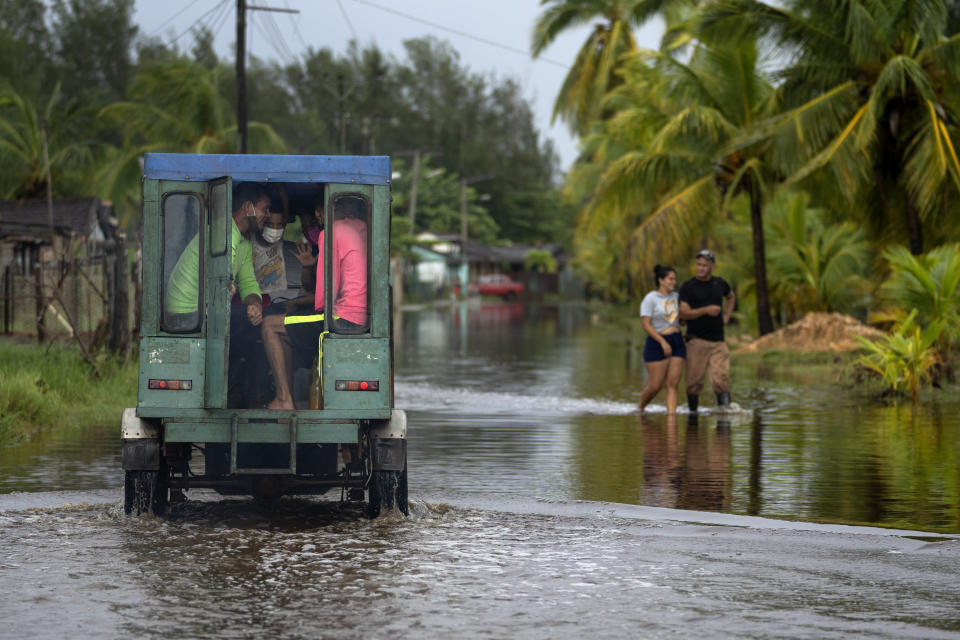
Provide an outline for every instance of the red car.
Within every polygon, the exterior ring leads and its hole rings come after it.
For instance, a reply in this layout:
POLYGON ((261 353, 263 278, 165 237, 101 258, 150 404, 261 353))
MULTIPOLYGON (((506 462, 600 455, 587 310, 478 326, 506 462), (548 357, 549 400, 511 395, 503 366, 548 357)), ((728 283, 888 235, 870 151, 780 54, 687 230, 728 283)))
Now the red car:
POLYGON ((507 300, 514 299, 521 295, 524 291, 524 285, 511 279, 506 274, 493 274, 489 275, 480 276, 477 281, 469 286, 469 291, 484 296, 499 296, 507 300))

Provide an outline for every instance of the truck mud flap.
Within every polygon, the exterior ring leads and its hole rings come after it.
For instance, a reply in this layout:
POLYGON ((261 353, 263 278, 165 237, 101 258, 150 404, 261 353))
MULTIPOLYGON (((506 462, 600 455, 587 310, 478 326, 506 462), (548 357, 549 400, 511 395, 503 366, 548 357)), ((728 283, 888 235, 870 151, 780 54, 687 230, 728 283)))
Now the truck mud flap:
POLYGON ((122 442, 122 469, 129 471, 156 470, 160 469, 160 450, 159 441, 154 439, 127 439, 122 442))
POLYGON ((372 466, 373 470, 396 471, 402 471, 406 468, 407 446, 407 423, 405 411, 394 409, 390 420, 372 424, 369 432, 372 466))

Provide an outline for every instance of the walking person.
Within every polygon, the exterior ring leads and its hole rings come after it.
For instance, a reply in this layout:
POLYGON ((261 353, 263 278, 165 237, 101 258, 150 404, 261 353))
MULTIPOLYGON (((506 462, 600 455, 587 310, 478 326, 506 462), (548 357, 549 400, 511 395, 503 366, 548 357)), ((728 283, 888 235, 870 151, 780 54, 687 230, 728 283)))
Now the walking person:
POLYGON ((656 265, 654 269, 656 289, 646 295, 641 304, 641 323, 647 334, 643 354, 643 358, 648 376, 647 386, 642 392, 639 408, 641 414, 665 384, 667 415, 676 415, 678 400, 678 387, 683 371, 686 352, 680 329, 678 295, 675 291, 676 285, 676 272, 672 267, 656 265))
POLYGON ((725 279, 711 275, 715 264, 715 255, 709 250, 704 249, 696 254, 696 275, 683 284, 679 292, 679 317, 687 323, 687 359, 686 386, 688 406, 691 413, 698 411, 700 393, 708 372, 713 391, 716 395, 718 407, 727 407, 731 404, 729 375, 730 353, 725 343, 724 326, 728 323, 735 304, 735 293, 725 279))

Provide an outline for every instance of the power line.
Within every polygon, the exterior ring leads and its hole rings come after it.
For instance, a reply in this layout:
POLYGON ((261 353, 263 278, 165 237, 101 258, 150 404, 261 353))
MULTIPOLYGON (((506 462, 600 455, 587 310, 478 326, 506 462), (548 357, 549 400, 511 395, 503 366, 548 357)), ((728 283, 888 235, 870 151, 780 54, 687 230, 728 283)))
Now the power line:
POLYGON ((176 11, 166 20, 149 35, 155 35, 171 22, 182 14, 189 6, 193 5, 194 0, 188 0, 180 9, 176 11))
POLYGON ((189 32, 202 21, 215 11, 221 8, 230 2, 230 0, 222 0, 222 2, 215 6, 200 17, 193 24, 170 41, 168 44, 172 45, 184 35, 189 32))
POLYGON ((269 15, 263 17, 259 15, 255 21, 253 14, 250 17, 250 23, 259 33, 271 47, 281 60, 291 61, 296 62, 296 58, 286 46, 285 40, 276 27, 275 23, 271 23, 273 17, 269 15))
POLYGON ((210 30, 214 37, 217 35, 227 21, 230 15, 228 3, 224 3, 224 8, 219 15, 215 16, 211 23, 210 30))
POLYGON ((540 61, 566 69, 570 69, 569 65, 542 57, 535 58, 527 51, 480 37, 475 35, 432 22, 412 15, 401 12, 389 7, 382 6, 369 0, 355 0, 353 1, 385 12, 444 31, 485 44, 499 48, 522 55, 535 61, 540 61))
MULTIPOLYGON (((292 14, 288 16, 292 25, 294 29, 294 32, 301 45, 305 51, 309 49, 299 29, 298 22, 292 14)), ((289 9, 289 5, 288 0, 283 0, 285 7, 289 9)))
POLYGON ((336 0, 345 21, 348 27, 353 35, 354 40, 359 40, 357 33, 353 26, 345 9, 343 5, 342 0, 336 0))
MULTIPOLYGON (((215 39, 217 33, 222 26, 226 21, 230 14, 231 0, 226 0, 220 7, 220 11, 212 16, 209 20, 205 22, 201 25, 207 32, 211 34, 211 38, 215 39)), ((194 43, 198 42, 201 30, 198 28, 194 30, 194 43)))
POLYGON ((280 50, 281 58, 286 58, 287 60, 295 63, 297 59, 290 49, 272 14, 268 11, 265 16, 265 28, 272 34, 272 38, 280 50))

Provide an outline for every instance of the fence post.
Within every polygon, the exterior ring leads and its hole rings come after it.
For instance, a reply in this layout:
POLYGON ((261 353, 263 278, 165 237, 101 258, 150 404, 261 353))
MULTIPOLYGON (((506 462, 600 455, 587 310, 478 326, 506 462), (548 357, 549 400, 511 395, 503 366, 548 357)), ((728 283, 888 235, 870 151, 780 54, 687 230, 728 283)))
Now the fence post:
POLYGON ((110 328, 108 345, 112 351, 119 353, 124 353, 129 343, 129 320, 128 313, 129 303, 127 273, 127 260, 125 242, 125 234, 117 232, 113 243, 108 248, 108 260, 110 275, 112 282, 110 289, 110 328))
POLYGON ((102 259, 105 300, 104 301, 104 318, 106 325, 106 332, 104 336, 108 348, 113 349, 115 342, 115 317, 116 295, 116 260, 112 243, 107 242, 102 245, 103 255, 102 259))
POLYGON ((38 343, 43 343, 45 339, 44 320, 43 274, 39 247, 35 246, 33 252, 35 257, 34 266, 35 290, 35 298, 36 326, 38 343))
POLYGON ((10 335, 12 331, 13 319, 13 278, 10 264, 6 264, 4 271, 4 335, 10 335))

